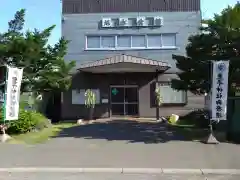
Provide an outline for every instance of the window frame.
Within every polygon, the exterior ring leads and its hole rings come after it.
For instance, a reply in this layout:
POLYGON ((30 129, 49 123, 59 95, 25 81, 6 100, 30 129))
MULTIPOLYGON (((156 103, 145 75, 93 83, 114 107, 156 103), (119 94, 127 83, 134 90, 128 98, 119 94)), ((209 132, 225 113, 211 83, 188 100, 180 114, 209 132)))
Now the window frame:
MULTIPOLYGON (((136 48, 137 49, 144 49, 148 47, 147 42, 147 35, 141 34, 137 34, 135 35, 130 35, 131 39, 131 47, 129 48, 134 49, 136 48), (144 46, 140 47, 142 46, 133 46, 133 38, 134 36, 137 37, 144 37, 144 46)), ((117 46, 116 48, 118 48, 117 46)))
POLYGON ((160 45, 161 43, 160 47, 163 47, 162 42, 162 34, 148 34, 147 37, 147 46, 149 48, 160 48, 157 46, 150 46, 149 43, 149 38, 148 37, 151 36, 160 36, 160 42, 161 40, 160 45))
POLYGON ((115 35, 106 35, 104 36, 100 36, 100 48, 103 49, 111 49, 116 47, 116 40, 117 40, 115 35), (103 47, 103 39, 102 41, 103 37, 111 37, 112 38, 113 36, 114 44, 113 42, 114 46, 115 47, 103 47))
POLYGON ((85 49, 99 49, 100 48, 101 50, 101 36, 95 35, 87 35, 89 36, 85 36, 85 49), (88 37, 99 37, 99 48, 89 48, 88 45, 88 37))
POLYGON ((131 36, 127 34, 128 35, 122 34, 117 35, 115 36, 116 44, 115 49, 116 47, 120 49, 131 48, 132 46, 132 34, 131 36), (119 47, 118 44, 118 40, 119 36, 126 36, 130 38, 130 47, 119 47))
POLYGON ((173 46, 163 46, 162 40, 162 36, 165 34, 174 34, 175 36, 175 45, 177 42, 177 33, 152 33, 150 34, 101 34, 97 35, 91 34, 85 35, 85 50, 89 51, 93 50, 94 51, 102 51, 111 50, 115 51, 118 50, 155 50, 153 49, 160 50, 174 50, 178 49, 177 45, 173 46), (115 47, 113 48, 105 48, 101 47, 102 43, 101 40, 103 36, 114 36, 115 38, 115 47), (152 36, 153 35, 161 35, 161 46, 157 47, 149 47, 148 44, 148 36, 152 36), (134 47, 132 46, 132 42, 133 36, 142 36, 140 35, 145 36, 145 47, 134 47), (131 42, 131 46, 129 47, 118 47, 118 36, 130 36, 131 42), (98 48, 88 48, 88 37, 97 37, 95 36, 99 36, 100 40, 100 47, 98 48))
MULTIPOLYGON (((156 81, 158 82, 154 82, 150 84, 150 101, 151 107, 157 107, 157 103, 156 99, 155 88, 157 84, 162 84, 169 85, 171 89, 171 82, 165 81, 156 81)), ((171 107, 184 106, 188 104, 188 92, 186 91, 181 90, 181 91, 183 93, 182 95, 183 100, 184 98, 184 102, 175 102, 165 103, 163 102, 160 106, 160 107, 171 106, 171 107), (183 97, 184 94, 185 97, 183 97)))
POLYGON ((176 47, 177 41, 177 35, 174 33, 162 33, 161 36, 161 43, 163 48, 164 48, 167 47, 165 48, 172 47, 176 47), (164 46, 163 35, 172 35, 170 34, 175 34, 175 39, 174 37, 175 45, 176 46, 164 46))

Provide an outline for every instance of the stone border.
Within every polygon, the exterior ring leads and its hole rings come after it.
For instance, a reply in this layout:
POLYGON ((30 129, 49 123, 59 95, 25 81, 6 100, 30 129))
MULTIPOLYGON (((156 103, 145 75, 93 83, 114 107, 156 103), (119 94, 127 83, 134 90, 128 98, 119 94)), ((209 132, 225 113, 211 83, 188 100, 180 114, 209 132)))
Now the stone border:
POLYGON ((181 169, 161 168, 71 168, 51 167, 19 167, 17 168, 0 168, 0 172, 20 172, 24 173, 31 172, 54 172, 58 173, 62 172, 67 173, 110 173, 131 174, 186 174, 203 175, 207 175, 211 174, 220 175, 218 174, 225 175, 240 175, 240 169, 181 169))

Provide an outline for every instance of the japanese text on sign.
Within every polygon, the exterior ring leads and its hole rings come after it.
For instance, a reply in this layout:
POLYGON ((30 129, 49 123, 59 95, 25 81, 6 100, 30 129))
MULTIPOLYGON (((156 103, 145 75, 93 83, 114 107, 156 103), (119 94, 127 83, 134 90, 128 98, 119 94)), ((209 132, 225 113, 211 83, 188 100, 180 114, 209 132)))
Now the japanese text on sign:
POLYGON ((13 68, 8 67, 7 87, 6 95, 5 112, 5 120, 16 120, 18 119, 19 107, 19 100, 21 83, 23 71, 23 69, 13 68))
POLYGON ((226 120, 227 99, 228 89, 228 74, 229 62, 227 61, 219 61, 213 63, 212 85, 212 103, 211 101, 212 107, 211 109, 212 113, 212 119, 215 120, 226 120))
POLYGON ((217 78, 217 85, 216 92, 217 90, 216 99, 216 116, 217 118, 221 118, 222 116, 222 109, 223 111, 222 103, 223 105, 222 99, 223 95, 222 94, 223 90, 222 85, 223 85, 222 78, 223 80, 222 75, 221 73, 218 73, 217 78))
POLYGON ((11 94, 10 99, 11 97, 10 102, 10 108, 9 115, 10 117, 14 117, 16 116, 16 112, 14 107, 17 102, 17 98, 16 100, 17 96, 16 94, 17 92, 17 87, 18 75, 18 71, 14 71, 13 74, 14 76, 12 78, 12 88, 10 92, 11 94))

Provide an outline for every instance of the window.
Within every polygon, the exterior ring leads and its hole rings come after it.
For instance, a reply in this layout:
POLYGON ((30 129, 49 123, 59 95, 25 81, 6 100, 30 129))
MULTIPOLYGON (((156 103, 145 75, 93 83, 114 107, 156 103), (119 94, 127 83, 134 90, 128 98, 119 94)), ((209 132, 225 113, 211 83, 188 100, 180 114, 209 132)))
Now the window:
POLYGON ((148 47, 161 47, 162 46, 161 43, 161 35, 148 35, 148 47))
MULTIPOLYGON (((162 105, 183 105, 187 103, 187 92, 185 91, 178 91, 174 89, 171 87, 171 83, 165 82, 161 82, 157 83, 157 85, 160 89, 160 92, 163 100, 162 105)), ((156 106, 156 100, 155 91, 156 83, 152 83, 151 86, 151 95, 150 93, 151 99, 151 104, 155 106, 156 106)))
POLYGON ((125 47, 131 48, 131 36, 125 35, 119 35, 121 36, 117 36, 117 47, 122 48, 127 48, 125 47))
POLYGON ((87 48, 100 48, 100 36, 88 36, 87 39, 87 48))
POLYGON ((187 101, 187 93, 184 91, 178 91, 172 88, 170 83, 164 82, 166 83, 157 83, 157 84, 160 89, 161 94, 163 99, 163 104, 185 104, 187 101))
POLYGON ((176 47, 176 34, 173 34, 168 33, 164 34, 156 34, 136 35, 111 35, 91 36, 87 36, 87 44, 86 46, 88 50, 92 50, 90 49, 97 50, 118 50, 145 49, 167 49, 171 48, 175 49, 176 47))
POLYGON ((176 45, 176 34, 162 34, 162 46, 165 47, 175 47, 176 45))
POLYGON ((146 47, 146 43, 145 42, 146 40, 144 35, 136 35, 132 36, 132 47, 146 47))
POLYGON ((115 36, 101 36, 101 48, 114 48, 115 46, 115 36))

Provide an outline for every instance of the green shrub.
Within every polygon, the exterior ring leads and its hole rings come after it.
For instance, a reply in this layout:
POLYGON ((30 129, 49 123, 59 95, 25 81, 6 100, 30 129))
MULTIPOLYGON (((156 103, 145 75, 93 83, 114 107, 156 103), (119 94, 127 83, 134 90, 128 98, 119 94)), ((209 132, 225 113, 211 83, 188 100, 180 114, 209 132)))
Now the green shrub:
POLYGON ((19 114, 19 118, 18 120, 10 121, 9 124, 9 128, 7 129, 7 133, 12 134, 16 134, 29 132, 33 130, 36 123, 36 120, 32 118, 31 114, 33 113, 26 111, 25 111, 22 109, 20 109, 19 114))
POLYGON ((185 120, 181 123, 184 124, 184 123, 188 124, 192 124, 196 126, 196 127, 203 128, 208 128, 209 126, 209 112, 207 110, 201 109, 196 109, 185 116, 180 118, 185 120))
MULTIPOLYGON (((31 111, 26 111, 22 109, 20 109, 19 114, 19 119, 17 120, 12 121, 8 122, 8 126, 7 133, 10 134, 19 134, 26 133, 32 131, 37 131, 41 130, 50 126, 51 124, 46 117, 41 114, 37 112, 31 111)), ((1 115, 2 117, 2 112, 1 115)))
MULTIPOLYGON (((51 124, 47 118, 43 115, 42 114, 35 111, 26 111, 26 107, 28 107, 29 99, 29 93, 23 93, 20 98, 20 102, 19 107, 20 105, 19 115, 19 119, 14 121, 6 122, 8 126, 8 128, 6 132, 9 134, 20 134, 32 131, 37 131, 41 130, 50 126, 51 124)), ((3 122, 3 108, 0 108, 0 121, 3 122)), ((33 104, 33 108, 36 108, 37 104, 37 100, 35 100, 34 95, 32 100, 34 100, 33 104)))
POLYGON ((36 123, 34 128, 36 129, 34 130, 41 130, 45 128, 47 128, 51 126, 51 122, 42 114, 37 112, 32 112, 32 119, 35 119, 36 123))

